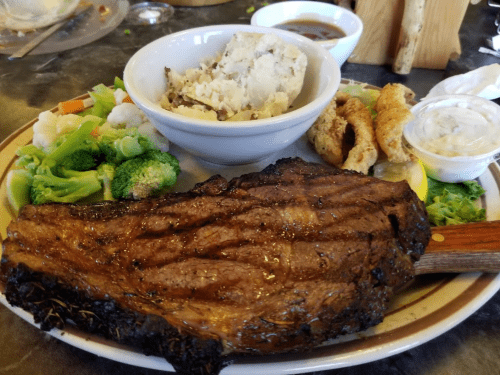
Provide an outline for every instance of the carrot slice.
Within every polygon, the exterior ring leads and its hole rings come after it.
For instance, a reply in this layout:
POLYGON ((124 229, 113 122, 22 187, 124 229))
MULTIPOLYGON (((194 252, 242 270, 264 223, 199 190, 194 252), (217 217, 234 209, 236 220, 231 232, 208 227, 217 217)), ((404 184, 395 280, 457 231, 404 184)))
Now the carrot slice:
POLYGON ((87 99, 79 100, 72 100, 61 102, 58 105, 58 112, 62 115, 76 113, 80 112, 93 105, 93 101, 92 98, 85 98, 87 99))
POLYGON ((134 104, 134 103, 128 94, 123 100, 122 103, 129 103, 134 104))
MULTIPOLYGON (((61 115, 78 113, 92 106, 94 103, 92 98, 87 98, 85 99, 71 100, 58 103, 58 113, 61 115)), ((128 94, 122 101, 124 103, 129 103, 134 104, 134 103, 128 94)))

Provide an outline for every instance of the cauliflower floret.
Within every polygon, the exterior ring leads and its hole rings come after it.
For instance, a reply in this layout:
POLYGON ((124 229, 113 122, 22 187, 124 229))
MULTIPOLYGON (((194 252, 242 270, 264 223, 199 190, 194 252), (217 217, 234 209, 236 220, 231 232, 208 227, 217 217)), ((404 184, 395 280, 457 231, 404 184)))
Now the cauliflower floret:
POLYGON ((36 147, 43 148, 47 147, 54 142, 57 136, 57 126, 58 116, 50 111, 46 111, 39 114, 38 120, 33 126, 33 130, 34 134, 33 139, 33 143, 36 147))
POLYGON ((45 111, 40 114, 37 122, 33 126, 33 130, 34 134, 33 139, 33 143, 36 147, 43 148, 47 148, 61 135, 78 129, 82 123, 90 120, 97 124, 101 121, 97 116, 89 115, 82 117, 74 114, 58 115, 49 111, 45 111))
POLYGON ((84 118, 75 114, 66 114, 68 115, 59 116, 57 120, 56 127, 57 135, 63 134, 76 129, 80 126, 84 118))
POLYGON ((124 99, 128 96, 127 92, 119 88, 114 91, 115 102, 117 106, 118 105, 122 104, 124 99))
POLYGON ((123 103, 114 107, 112 111, 107 118, 107 122, 101 127, 102 129, 110 127, 115 128, 119 128, 126 127, 124 128, 137 127, 140 134, 147 136, 162 152, 167 152, 169 148, 169 140, 156 130, 142 110, 139 109, 135 104, 129 103, 123 103))
POLYGON ((144 113, 134 104, 130 103, 123 103, 114 107, 109 115, 108 114, 107 120, 111 125, 115 127, 119 127, 124 125, 126 128, 133 127, 139 127, 142 123, 148 122, 148 120, 144 113))

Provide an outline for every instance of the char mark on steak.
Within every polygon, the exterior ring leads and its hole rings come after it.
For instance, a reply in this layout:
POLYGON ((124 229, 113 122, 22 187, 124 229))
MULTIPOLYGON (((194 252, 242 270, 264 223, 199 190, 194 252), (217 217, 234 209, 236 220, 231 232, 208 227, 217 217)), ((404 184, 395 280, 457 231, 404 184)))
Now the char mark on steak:
POLYGON ((413 264, 423 253, 431 234, 424 205, 405 182, 393 183, 295 158, 281 160, 258 173, 246 174, 229 182, 217 175, 186 193, 172 193, 159 198, 136 201, 107 202, 93 205, 53 204, 26 206, 8 228, 8 238, 4 241, 0 278, 9 302, 32 313, 45 330, 72 323, 79 328, 137 348, 148 354, 164 356, 179 373, 215 374, 235 355, 282 353, 309 349, 331 338, 365 329, 381 322, 389 299, 395 290, 414 276, 413 264))

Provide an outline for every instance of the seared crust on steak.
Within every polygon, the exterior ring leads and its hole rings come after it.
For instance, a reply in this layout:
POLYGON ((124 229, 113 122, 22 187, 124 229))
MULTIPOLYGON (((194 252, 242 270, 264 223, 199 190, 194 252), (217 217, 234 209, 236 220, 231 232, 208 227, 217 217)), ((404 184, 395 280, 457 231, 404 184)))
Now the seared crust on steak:
POLYGON ((217 175, 186 193, 173 193, 154 199, 100 203, 91 205, 57 204, 26 206, 8 228, 8 238, 4 241, 0 278, 9 302, 31 312, 45 330, 73 323, 79 328, 137 348, 148 354, 164 356, 178 372, 188 374, 217 374, 233 355, 280 353, 311 348, 338 335, 360 331, 381 322, 389 299, 395 290, 414 277, 413 263, 422 255, 430 237, 430 229, 424 205, 405 182, 393 183, 324 165, 308 163, 297 158, 281 160, 258 173, 246 174, 229 182, 217 175))

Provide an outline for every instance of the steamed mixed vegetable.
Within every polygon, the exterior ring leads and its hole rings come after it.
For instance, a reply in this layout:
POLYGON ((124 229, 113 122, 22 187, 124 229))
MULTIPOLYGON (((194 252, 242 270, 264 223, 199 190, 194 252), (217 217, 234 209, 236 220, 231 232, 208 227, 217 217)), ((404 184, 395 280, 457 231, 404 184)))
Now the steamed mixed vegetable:
MULTIPOLYGON (((64 202, 69 203, 90 200, 138 199, 157 195, 175 183, 180 172, 178 160, 168 152, 168 140, 161 136, 139 108, 126 100, 127 96, 121 80, 117 78, 113 89, 101 84, 95 87, 89 94, 92 101, 90 107, 77 113, 56 114, 49 111, 43 112, 33 127, 34 134, 33 143, 18 149, 17 169, 10 171, 7 180, 7 193, 12 206, 16 212, 27 203, 38 204, 52 202, 64 202)), ((72 111, 76 103, 67 103, 62 111, 72 111)), ((78 104, 75 111, 83 109, 78 104)))

